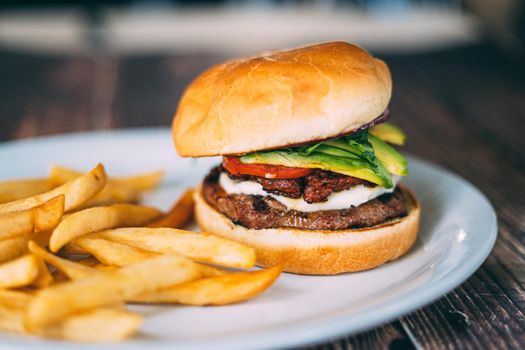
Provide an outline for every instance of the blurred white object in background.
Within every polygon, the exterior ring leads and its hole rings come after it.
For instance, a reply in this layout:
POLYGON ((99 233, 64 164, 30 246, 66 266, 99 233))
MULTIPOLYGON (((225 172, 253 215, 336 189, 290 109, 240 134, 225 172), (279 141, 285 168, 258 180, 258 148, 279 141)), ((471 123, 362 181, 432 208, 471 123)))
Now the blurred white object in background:
MULTIPOLYGON (((364 11, 353 7, 315 6, 285 7, 237 6, 188 8, 184 7, 140 7, 103 9, 100 17, 104 20, 96 26, 95 30, 103 42, 103 46, 109 53, 126 54, 149 52, 205 52, 228 55, 243 55, 272 49, 330 40, 343 40, 357 43, 372 51, 377 50, 393 52, 416 52, 474 42, 480 38, 479 25, 475 18, 455 9, 431 6, 412 6, 399 10, 387 8, 388 11, 364 11)), ((14 48, 52 52, 81 52, 90 50, 90 33, 94 30, 79 11, 58 12, 25 11, 21 12, 3 12, 0 16, 0 45, 14 48)))

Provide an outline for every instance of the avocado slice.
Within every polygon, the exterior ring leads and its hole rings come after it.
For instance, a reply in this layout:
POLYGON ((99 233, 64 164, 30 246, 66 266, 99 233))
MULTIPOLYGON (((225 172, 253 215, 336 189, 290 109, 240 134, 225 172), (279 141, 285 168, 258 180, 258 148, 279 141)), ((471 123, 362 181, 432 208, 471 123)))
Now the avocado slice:
POLYGON ((368 139, 374 148, 374 152, 376 156, 389 172, 396 175, 405 176, 408 174, 407 165, 407 160, 396 149, 389 145, 379 138, 369 133, 368 139))
POLYGON ((370 133, 376 136, 382 140, 389 143, 397 145, 404 145, 406 136, 400 128, 392 124, 388 123, 383 123, 373 127, 369 129, 370 133))
POLYGON ((314 168, 331 171, 366 180, 390 189, 393 185, 390 174, 383 172, 379 172, 373 168, 373 165, 366 161, 358 158, 350 157, 343 157, 338 154, 332 154, 333 150, 320 148, 308 155, 288 150, 263 151, 250 153, 240 157, 240 160, 244 163, 251 163, 280 165, 292 167, 314 168))

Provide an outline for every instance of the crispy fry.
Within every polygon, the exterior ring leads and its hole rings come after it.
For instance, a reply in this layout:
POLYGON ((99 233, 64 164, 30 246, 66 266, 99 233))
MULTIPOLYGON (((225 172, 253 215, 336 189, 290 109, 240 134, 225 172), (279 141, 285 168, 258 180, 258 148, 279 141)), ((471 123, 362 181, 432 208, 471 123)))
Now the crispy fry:
POLYGON ((105 265, 118 266, 125 266, 131 264, 140 262, 159 255, 159 254, 124 244, 111 241, 101 238, 86 236, 85 237, 81 237, 75 240, 75 244, 92 255, 105 265))
POLYGON ((0 213, 13 212, 11 211, 24 210, 39 205, 61 194, 65 196, 65 201, 64 210, 69 211, 78 207, 90 199, 103 189, 106 183, 106 174, 103 166, 100 164, 91 171, 65 184, 50 191, 31 197, 7 203, 0 204, 0 213))
POLYGON ((114 304, 133 297, 200 277, 199 268, 190 260, 181 256, 167 255, 153 258, 143 262, 103 273, 94 274, 76 281, 67 282, 41 290, 30 303, 25 320, 26 327, 30 330, 37 329, 64 319, 71 315, 103 306, 114 304))
POLYGON ((9 180, 0 182, 0 204, 9 202, 25 198, 46 192, 52 190, 54 186, 46 179, 26 179, 22 180, 9 180))
POLYGON ((0 241, 0 263, 6 262, 21 256, 27 252, 27 237, 22 236, 16 237, 0 241))
MULTIPOLYGON (((109 309, 108 308, 90 311, 69 317, 62 321, 49 326, 45 328, 36 329, 34 333, 41 336, 61 339, 73 341, 90 342, 109 342, 122 340, 127 338, 137 331, 142 321, 142 317, 140 315, 117 309, 109 309)), ((0 330, 5 330, 17 333, 25 333, 24 321, 25 307, 10 307, 0 304, 0 330)))
POLYGON ((152 303, 175 303, 200 306, 205 305, 222 305, 234 303, 246 300, 252 298, 267 289, 279 276, 282 271, 282 267, 276 266, 268 269, 249 272, 232 273, 217 277, 205 278, 188 282, 175 286, 148 293, 132 300, 134 301, 152 303))
POLYGON ((82 249, 74 242, 69 242, 64 246, 60 252, 62 256, 70 258, 74 256, 82 255, 86 255, 90 254, 86 251, 82 249))
POLYGON ((97 272, 96 270, 90 267, 82 265, 82 264, 61 258, 52 254, 48 252, 33 241, 30 241, 28 244, 29 251, 64 273, 67 277, 73 280, 79 279, 90 276, 97 272))
MULTIPOLYGON (((98 264, 94 266, 96 269, 103 270, 109 270, 116 266, 125 266, 131 264, 140 262, 159 255, 159 253, 148 251, 135 247, 101 238, 85 236, 78 239, 75 242, 79 247, 97 258, 102 264, 98 264)), ((198 265, 203 277, 212 277, 226 274, 227 272, 216 267, 203 264, 198 264, 198 265)))
POLYGON ((123 340, 136 333, 142 322, 142 316, 124 310, 112 309, 107 308, 90 311, 67 318, 61 322, 36 331, 35 333, 46 337, 56 338, 74 341, 94 343, 95 342, 111 342, 123 340))
POLYGON ((88 267, 93 267, 100 263, 96 258, 92 256, 88 256, 79 260, 75 260, 75 262, 88 267))
POLYGON ((24 333, 25 329, 23 322, 24 318, 24 314, 23 310, 17 308, 11 307, 1 304, 0 305, 0 330, 8 331, 18 333, 24 333))
MULTIPOLYGON (((107 183, 127 187, 140 191, 145 191, 154 189, 159 185, 164 175, 164 171, 161 170, 127 177, 110 177, 107 183)), ((49 177, 49 181, 57 185, 60 185, 73 179, 81 175, 81 172, 68 168, 57 165, 53 165, 50 171, 49 177)))
POLYGON ((147 225, 149 227, 159 227, 176 228, 180 228, 184 226, 191 218, 193 213, 194 201, 193 199, 194 189, 187 189, 184 193, 170 210, 167 214, 156 220, 152 222, 147 225))
POLYGON ((54 279, 47 266, 44 260, 36 255, 38 267, 38 274, 34 281, 33 280, 32 285, 39 288, 46 287, 50 285, 54 282, 54 279))
POLYGON ((37 258, 33 255, 29 254, 24 256, 0 265, 0 288, 13 288, 26 286, 32 283, 38 275, 38 271, 39 271, 37 258))
POLYGON ((79 208, 83 208, 82 209, 91 207, 107 205, 123 203, 138 203, 142 198, 142 192, 136 189, 126 186, 122 186, 111 183, 107 183, 105 188, 94 197, 79 208))
POLYGON ((28 304, 30 300, 30 295, 24 292, 18 291, 0 289, 0 306, 4 306, 12 308, 25 308, 28 304))
POLYGON ((96 265, 93 267, 97 270, 102 271, 113 271, 119 268, 118 266, 111 266, 100 263, 96 265))
POLYGON ((139 226, 147 223, 161 215, 161 211, 152 207, 128 204, 117 204, 109 206, 89 208, 73 213, 63 220, 55 229, 50 239, 50 251, 57 252, 62 246, 75 239, 86 234, 112 228, 132 226, 139 226))
POLYGON ((255 254, 254 249, 233 241, 207 234, 168 228, 118 228, 99 232, 92 235, 92 237, 98 237, 134 246, 146 250, 161 253, 176 253, 185 255, 198 261, 232 267, 250 268, 255 264, 255 254))
POLYGON ((8 239, 4 240, 0 240, 0 263, 3 263, 19 257, 23 255, 28 252, 27 245, 28 241, 33 240, 41 246, 46 246, 48 242, 50 234, 50 231, 46 231, 42 232, 32 233, 27 236, 21 236, 8 239))
POLYGON ((229 273, 231 273, 227 271, 214 266, 212 266, 205 264, 199 264, 199 267, 201 271, 203 277, 216 277, 225 275, 229 273))
POLYGON ((22 235, 27 235, 32 232, 38 232, 53 229, 60 221, 62 217, 64 209, 64 195, 59 195, 37 206, 24 210, 4 213, 0 215, 0 239, 7 239, 22 235))

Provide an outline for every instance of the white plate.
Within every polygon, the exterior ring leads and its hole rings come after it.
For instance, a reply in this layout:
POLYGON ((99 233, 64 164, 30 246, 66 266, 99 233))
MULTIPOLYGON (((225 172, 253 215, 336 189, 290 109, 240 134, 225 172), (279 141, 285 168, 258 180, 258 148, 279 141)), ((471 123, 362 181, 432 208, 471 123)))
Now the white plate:
MULTIPOLYGON (((140 334, 129 341, 111 345, 111 349, 226 349, 273 348, 297 346, 355 333, 394 319, 429 303, 456 287, 474 272, 490 253, 497 235, 496 216, 489 202, 475 187, 459 177, 426 162, 410 157, 410 175, 405 181, 416 193, 422 205, 422 224, 418 241, 408 254, 400 259, 370 271, 329 277, 316 276, 312 277, 285 274, 267 291, 257 298, 241 304, 221 307, 131 307, 146 315, 140 334)), ((87 170, 99 161, 105 164, 110 174, 130 174, 166 167, 167 177, 162 188, 147 198, 147 202, 166 208, 175 200, 184 187, 197 184, 217 159, 182 159, 175 156, 169 129, 135 129, 135 130, 78 134, 7 143, 0 146, 0 179, 44 176, 50 165, 55 163, 87 170)), ((89 346, 23 336, 0 334, 0 348, 77 349, 89 346)))

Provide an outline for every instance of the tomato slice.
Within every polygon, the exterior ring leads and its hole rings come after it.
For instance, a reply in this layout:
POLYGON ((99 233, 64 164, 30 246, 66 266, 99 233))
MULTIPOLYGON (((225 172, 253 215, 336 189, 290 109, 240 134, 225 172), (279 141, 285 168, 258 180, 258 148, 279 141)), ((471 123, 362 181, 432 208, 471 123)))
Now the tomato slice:
POLYGON ((229 172, 234 175, 250 175, 274 179, 287 179, 303 177, 312 173, 314 169, 290 167, 278 165, 256 164, 250 164, 242 163, 238 157, 233 157, 225 156, 223 159, 223 167, 229 172))

